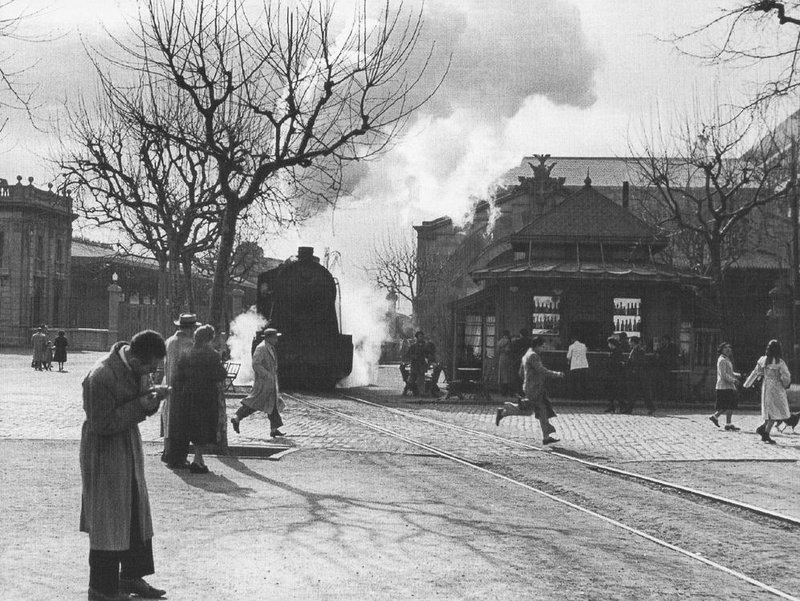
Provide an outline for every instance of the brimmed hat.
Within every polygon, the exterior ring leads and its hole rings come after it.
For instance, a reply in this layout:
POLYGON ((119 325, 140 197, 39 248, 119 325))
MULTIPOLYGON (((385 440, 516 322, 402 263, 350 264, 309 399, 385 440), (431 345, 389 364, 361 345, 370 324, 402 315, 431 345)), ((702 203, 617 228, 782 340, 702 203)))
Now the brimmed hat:
POLYGON ((174 321, 175 326, 193 326, 200 325, 197 320, 197 315, 192 313, 182 313, 178 320, 174 321))
POLYGON ((263 330, 263 333, 264 337, 271 336, 269 335, 281 336, 281 333, 277 330, 274 328, 268 327, 263 330))

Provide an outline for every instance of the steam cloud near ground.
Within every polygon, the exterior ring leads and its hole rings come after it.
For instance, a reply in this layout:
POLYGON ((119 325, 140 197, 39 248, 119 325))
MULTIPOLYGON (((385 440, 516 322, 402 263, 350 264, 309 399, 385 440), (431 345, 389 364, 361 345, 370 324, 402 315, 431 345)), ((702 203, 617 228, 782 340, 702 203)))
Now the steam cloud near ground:
POLYGON ((253 340, 257 331, 266 325, 266 319, 257 313, 255 307, 251 307, 248 311, 239 315, 231 322, 227 342, 232 362, 240 363, 240 369, 234 383, 236 385, 248 385, 254 382, 254 373, 252 367, 252 357, 251 352, 253 340))
POLYGON ((381 343, 387 339, 386 307, 385 294, 358 282, 339 282, 347 285, 342 287, 341 303, 342 313, 342 332, 352 335, 354 350, 352 374, 339 383, 340 387, 366 386, 375 381, 375 373, 381 353, 381 343))

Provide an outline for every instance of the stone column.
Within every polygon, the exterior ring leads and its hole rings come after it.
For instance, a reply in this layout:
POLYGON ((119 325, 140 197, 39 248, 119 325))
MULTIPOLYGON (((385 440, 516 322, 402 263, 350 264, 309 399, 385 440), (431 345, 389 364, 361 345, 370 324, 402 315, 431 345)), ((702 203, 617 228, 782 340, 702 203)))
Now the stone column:
POLYGON ((118 340, 119 332, 119 306, 123 298, 122 288, 114 282, 107 287, 108 297, 108 338, 106 348, 110 348, 111 345, 118 340))

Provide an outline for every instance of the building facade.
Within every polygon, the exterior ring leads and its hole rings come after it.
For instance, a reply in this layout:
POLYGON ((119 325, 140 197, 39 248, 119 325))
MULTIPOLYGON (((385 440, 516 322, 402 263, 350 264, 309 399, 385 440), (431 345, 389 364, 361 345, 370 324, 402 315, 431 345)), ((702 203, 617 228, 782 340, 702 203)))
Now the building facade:
MULTIPOLYGON (((67 332, 72 350, 105 350, 116 340, 128 337, 140 329, 149 328, 165 330, 162 307, 158 306, 159 269, 156 261, 126 255, 111 245, 73 238, 73 222, 76 218, 70 197, 56 194, 50 185, 45 191, 33 185, 33 177, 25 185, 19 175, 14 185, 0 178, 0 345, 11 347, 28 346, 33 332, 39 325, 47 325, 51 333, 62 329, 67 332)), ((226 295, 225 323, 255 303, 255 278, 258 272, 275 266, 279 261, 262 256, 256 257, 252 270, 254 274, 230 287, 226 295)), ((197 313, 206 314, 209 300, 210 281, 199 276, 195 281, 199 291, 197 313)), ((183 308, 176 307, 168 313, 173 320, 183 308)))
MULTIPOLYGON (((566 369, 566 349, 573 337, 578 337, 590 348, 590 365, 604 372, 607 336, 614 334, 640 337, 650 352, 656 351, 668 335, 677 345, 680 356, 677 366, 685 395, 705 392, 715 372, 716 346, 720 341, 720 325, 705 294, 712 280, 697 273, 668 252, 668 241, 642 220, 631 205, 640 203, 636 188, 628 183, 635 176, 625 159, 560 159, 549 163, 547 156, 527 160, 515 174, 518 182, 501 189, 492 201, 477 204, 471 223, 461 228, 445 217, 416 226, 422 284, 416 313, 423 328, 431 334, 444 353, 451 375, 460 379, 460 370, 479 370, 487 383, 494 381, 495 347, 504 329, 514 334, 522 330, 544 337, 547 342, 546 361, 552 369, 566 369), (569 185, 569 178, 583 171, 583 185, 569 185), (600 186, 593 181, 596 172, 600 186)), ((779 260, 753 253, 742 256, 740 265, 728 270, 736 306, 735 344, 749 360, 762 352, 765 333, 769 330, 770 290, 786 269, 779 260)))
POLYGON ((30 177, 27 184, 22 184, 22 177, 18 175, 16 184, 9 185, 7 181, 0 179, 0 341, 6 345, 28 344, 33 329, 40 324, 66 324, 69 309, 72 227, 74 216, 71 198, 54 193, 49 185, 47 191, 35 187, 30 177))

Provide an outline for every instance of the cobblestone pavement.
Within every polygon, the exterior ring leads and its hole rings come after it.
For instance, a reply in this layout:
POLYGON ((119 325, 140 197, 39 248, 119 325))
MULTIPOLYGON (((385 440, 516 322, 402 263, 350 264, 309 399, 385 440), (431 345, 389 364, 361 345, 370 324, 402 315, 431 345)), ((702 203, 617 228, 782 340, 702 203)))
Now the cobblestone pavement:
MULTIPOLYGON (((250 599, 277 593, 283 599, 518 598, 643 599, 750 599, 755 593, 736 581, 582 514, 576 514, 537 496, 534 511, 518 511, 532 502, 528 492, 435 457, 424 450, 320 410, 287 395, 285 439, 270 440, 267 417, 258 413, 243 421, 240 436, 229 429, 229 443, 239 457, 210 457, 211 474, 202 477, 164 468, 157 458, 161 445, 157 416, 140 424, 146 444, 147 475, 157 524, 158 570, 154 583, 169 589, 173 599, 250 599), (299 450, 284 461, 259 461, 246 452, 278 445, 299 450)), ((32 371, 27 354, 1 353, 0 445, 10 459, 0 472, 6 482, 0 534, 0 591, 12 591, 12 599, 85 598, 86 538, 75 530, 81 491, 76 452, 83 418, 80 381, 102 353, 71 353, 67 373, 32 371)), ((633 471, 673 471, 674 480, 699 482, 701 488, 778 510, 796 505, 800 435, 776 435, 777 446, 762 445, 752 431, 759 419, 753 410, 736 416, 741 432, 730 435, 712 426, 705 411, 684 410, 659 413, 659 417, 605 415, 594 406, 555 401, 560 450, 616 464, 637 463, 633 471)), ((377 370, 376 385, 345 392, 427 417, 522 441, 539 442, 538 424, 530 418, 512 417, 494 426, 495 403, 424 401, 401 397, 398 369, 390 367, 377 370)), ((529 454, 538 461, 517 461, 526 471, 551 457, 536 451, 498 447, 483 437, 452 433, 426 424, 419 432, 461 448, 470 458, 508 453, 529 454)), ((317 403, 368 417, 404 432, 415 429, 407 419, 349 401, 316 398, 317 403)), ((232 415, 241 397, 230 395, 227 411, 232 415)))
MULTIPOLYGON (((778 445, 764 445, 753 431, 760 422, 759 412, 751 410, 735 415, 735 423, 743 429, 735 434, 713 426, 708 419, 709 410, 679 409, 658 411, 657 416, 604 414, 598 406, 567 403, 554 399, 558 417, 553 420, 561 440, 557 448, 577 455, 609 462, 764 461, 794 462, 800 459, 800 432, 773 433, 778 445)), ((81 382, 90 367, 103 353, 72 353, 69 358, 67 373, 33 371, 25 355, 0 353, 0 370, 4 376, 0 400, 0 439, 29 439, 78 440, 84 416, 81 397, 81 382)), ((270 439, 267 417, 259 412, 242 421, 240 436, 229 429, 229 444, 233 447, 257 447, 276 443, 300 449, 331 449, 381 452, 420 453, 416 448, 330 415, 293 400, 288 393, 284 416, 286 439, 270 439)), ((494 412, 503 399, 496 397, 494 402, 416 400, 400 396, 401 382, 395 366, 384 366, 376 371, 376 385, 341 392, 357 397, 408 410, 423 416, 526 442, 540 443, 539 423, 530 417, 515 416, 504 419, 499 427, 494 426, 494 412)), ((143 441, 160 442, 159 419, 151 418, 140 424, 143 441)), ((229 416, 238 408, 241 395, 231 394, 227 400, 229 416)), ((472 444, 485 446, 487 441, 475 439, 472 444)))

